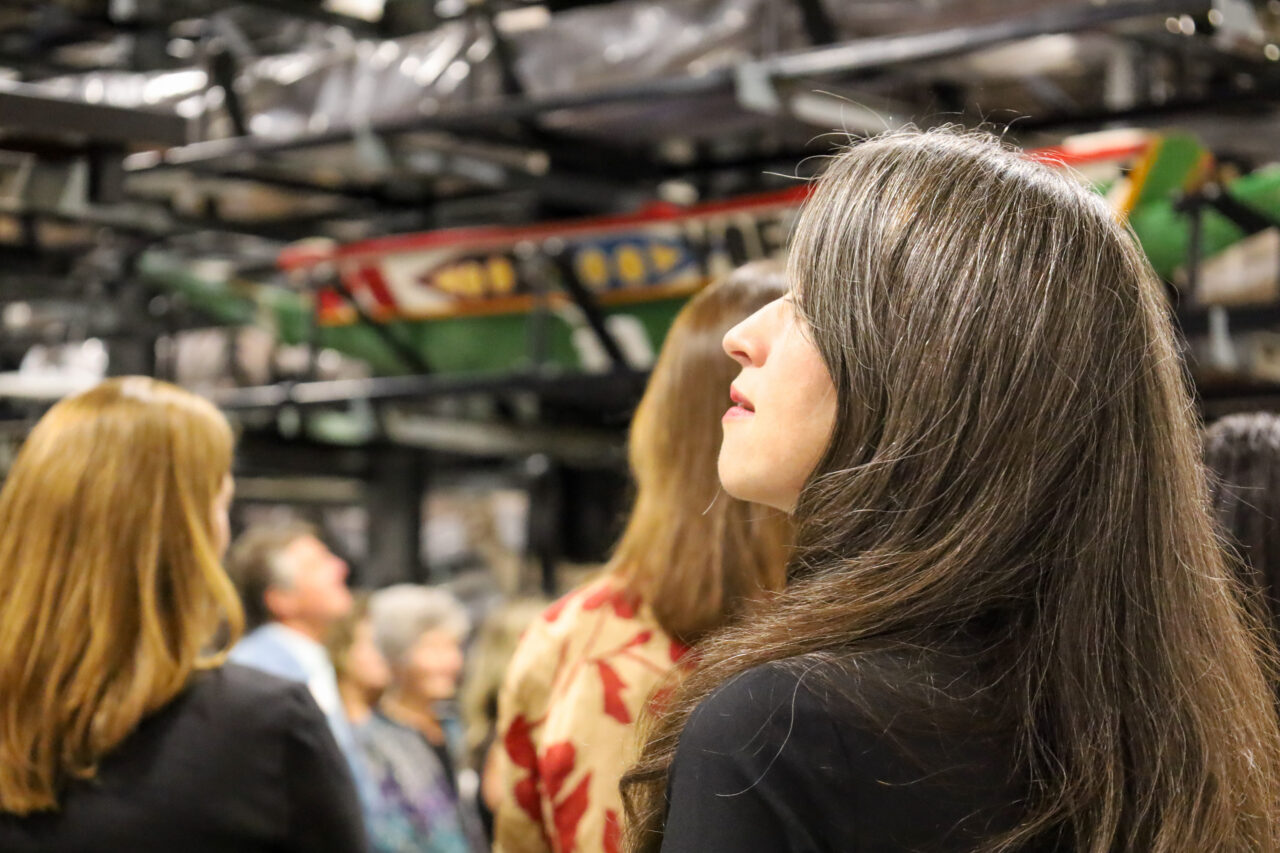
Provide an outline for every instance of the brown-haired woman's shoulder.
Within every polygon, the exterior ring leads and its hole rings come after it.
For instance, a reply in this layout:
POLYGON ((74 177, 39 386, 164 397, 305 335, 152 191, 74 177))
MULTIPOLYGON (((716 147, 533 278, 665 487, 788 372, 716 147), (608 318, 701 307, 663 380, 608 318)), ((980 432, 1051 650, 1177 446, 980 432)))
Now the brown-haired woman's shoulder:
POLYGON ((570 618, 581 612, 592 612, 607 604, 621 618, 633 618, 642 605, 639 598, 627 591, 625 584, 615 572, 605 571, 590 578, 548 606, 541 615, 540 620, 548 624, 562 623, 562 617, 569 613, 570 618))
POLYGON ((577 694, 571 685, 587 681, 602 695, 591 711, 598 716, 609 716, 624 726, 636 719, 650 687, 683 656, 686 647, 665 635, 648 607, 628 589, 617 573, 607 572, 593 578, 551 604, 526 628, 511 662, 500 695, 501 714, 509 727, 517 717, 544 720, 554 704, 558 713, 565 711, 562 701, 566 692, 577 694))
MULTIPOLYGON (((979 840, 1014 823, 1007 804, 1019 798, 1019 782, 1009 777, 1013 744, 996 731, 961 733, 908 724, 908 699, 884 680, 896 673, 914 679, 932 665, 898 652, 886 652, 854 665, 839 656, 802 656, 758 665, 727 682, 697 707, 682 734, 670 775, 666 845, 679 838, 675 851, 846 849, 915 849, 945 835, 946 843, 936 850, 968 850, 979 840)), ((925 694, 909 687, 910 704, 916 705, 925 694)))
MULTIPOLYGON (((646 632, 646 639, 667 638, 650 607, 630 589, 625 577, 617 571, 605 571, 587 580, 546 607, 532 622, 521 637, 517 657, 540 657, 549 648, 566 646, 570 658, 596 647, 604 635, 633 629, 637 632, 646 632), (541 649, 536 655, 531 650, 535 648, 541 649)), ((543 660, 531 661, 551 679, 550 669, 543 660)), ((684 651, 684 645, 673 643, 673 654, 677 659, 684 651)))
POLYGON ((527 630, 509 668, 500 697, 499 736, 503 746, 497 763, 505 791, 496 813, 496 850, 550 850, 535 839, 556 836, 559 848, 573 849, 572 834, 581 849, 609 849, 616 844, 622 806, 617 782, 632 758, 633 725, 686 648, 666 635, 647 606, 630 592, 616 573, 606 571, 548 607, 527 630), (543 817, 567 809, 580 811, 572 832, 543 817))

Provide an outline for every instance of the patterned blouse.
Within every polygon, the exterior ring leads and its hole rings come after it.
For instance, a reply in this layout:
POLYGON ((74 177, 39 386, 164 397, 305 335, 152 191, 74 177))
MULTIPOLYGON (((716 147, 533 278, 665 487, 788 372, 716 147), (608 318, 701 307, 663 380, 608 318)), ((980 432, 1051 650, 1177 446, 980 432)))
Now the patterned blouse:
POLYGON ((496 814, 495 853, 612 853, 620 850, 621 797, 618 788, 619 779, 637 755, 634 723, 660 683, 686 653, 686 647, 665 635, 648 607, 626 593, 617 577, 608 573, 554 603, 529 627, 515 654, 500 696, 499 731, 503 747, 498 758, 505 794, 496 814))
POLYGON ((447 770, 426 739, 418 732, 377 713, 356 730, 356 738, 363 750, 381 797, 380 807, 366 817, 375 853, 477 853, 486 847, 478 820, 459 799, 447 775, 447 770))

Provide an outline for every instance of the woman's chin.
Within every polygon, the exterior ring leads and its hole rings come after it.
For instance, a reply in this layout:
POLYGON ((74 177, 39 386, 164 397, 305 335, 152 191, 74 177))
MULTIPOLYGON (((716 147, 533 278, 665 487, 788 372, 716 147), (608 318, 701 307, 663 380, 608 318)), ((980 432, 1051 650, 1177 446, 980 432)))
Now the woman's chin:
POLYGON ((791 506, 784 506, 779 495, 773 493, 777 490, 770 489, 768 483, 762 482, 760 478, 752 476, 745 467, 733 464, 726 459, 726 456, 722 450, 719 467, 719 476, 722 487, 726 494, 741 501, 758 504, 790 512, 791 506))
POLYGON ((742 496, 742 489, 749 487, 749 483, 744 483, 740 467, 736 465, 730 455, 722 448, 718 461, 718 476, 723 490, 732 497, 742 500, 748 499, 742 496))

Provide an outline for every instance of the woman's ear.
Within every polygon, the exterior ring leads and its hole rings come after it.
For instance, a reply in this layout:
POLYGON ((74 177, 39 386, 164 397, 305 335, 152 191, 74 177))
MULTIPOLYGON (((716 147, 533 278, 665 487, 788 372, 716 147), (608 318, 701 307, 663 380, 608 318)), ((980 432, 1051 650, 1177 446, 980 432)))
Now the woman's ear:
POLYGON ((269 586, 263 595, 263 603, 274 620, 279 621, 290 618, 295 610, 295 598, 293 592, 286 588, 278 586, 269 586))

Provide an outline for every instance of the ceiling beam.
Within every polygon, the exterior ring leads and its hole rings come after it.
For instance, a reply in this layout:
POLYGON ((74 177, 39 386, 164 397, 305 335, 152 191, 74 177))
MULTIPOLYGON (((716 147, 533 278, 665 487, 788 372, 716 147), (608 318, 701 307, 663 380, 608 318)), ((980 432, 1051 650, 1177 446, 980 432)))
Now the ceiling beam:
POLYGON ((0 80, 0 130, 17 135, 47 139, 74 138, 80 144, 91 142, 105 144, 149 143, 170 146, 184 145, 190 138, 190 125, 188 120, 171 111, 136 109, 51 95, 40 86, 0 80))
POLYGON ((383 35, 379 22, 339 13, 326 9, 316 0, 237 0, 222 5, 249 6, 276 13, 283 16, 343 27, 356 35, 362 36, 377 37, 383 35))

